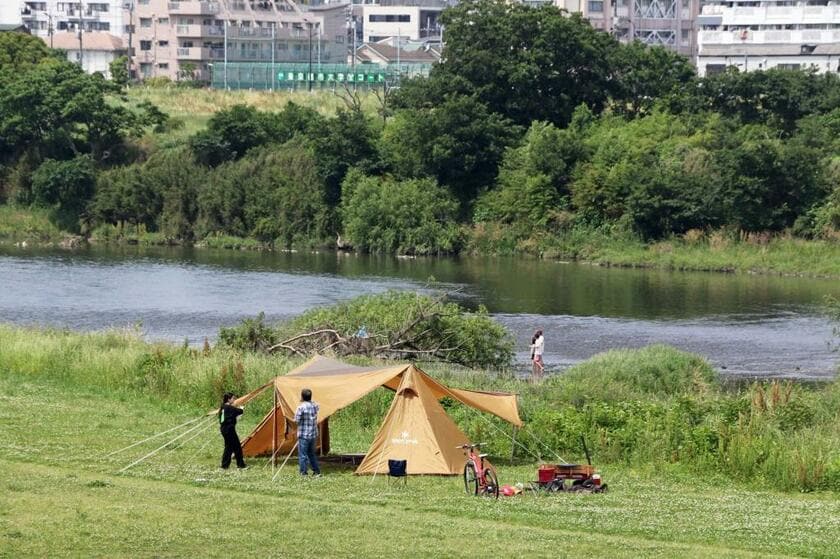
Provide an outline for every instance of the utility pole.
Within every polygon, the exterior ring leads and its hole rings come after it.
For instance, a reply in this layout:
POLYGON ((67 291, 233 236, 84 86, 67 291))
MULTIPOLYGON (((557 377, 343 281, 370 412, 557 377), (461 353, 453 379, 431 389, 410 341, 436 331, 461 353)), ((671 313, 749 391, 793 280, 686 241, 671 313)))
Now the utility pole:
POLYGON ((351 23, 352 25, 352 53, 351 64, 354 71, 355 71, 356 55, 356 19, 354 18, 351 23))
POLYGON ((312 87, 312 29, 313 25, 312 21, 309 21, 309 49, 308 47, 309 62, 308 64, 309 68, 307 77, 308 89, 311 93, 312 87))
POLYGON ((129 16, 128 31, 129 35, 128 40, 128 48, 127 65, 128 79, 130 83, 132 76, 132 70, 133 50, 132 46, 133 34, 133 22, 134 4, 134 0, 128 2, 129 12, 129 16))
POLYGON ((321 67, 321 53, 322 33, 322 29, 320 21, 318 24, 318 46, 317 51, 318 55, 318 67, 320 73, 321 67))
POLYGON ((228 29, 229 21, 226 19, 224 22, 224 80, 224 88, 226 92, 228 89, 227 71, 228 69, 228 29))
POLYGON ((276 22, 272 22, 272 28, 271 26, 272 36, 271 46, 272 52, 271 61, 272 83, 272 90, 273 92, 276 88, 275 82, 276 78, 276 69, 275 60, 276 46, 275 42, 276 38, 276 22))
POLYGON ((41 12, 48 17, 48 33, 50 40, 50 49, 54 48, 53 45, 53 37, 54 33, 52 13, 48 12, 41 12))
POLYGON ((82 69, 83 67, 84 50, 83 45, 83 30, 84 26, 83 13, 83 9, 82 0, 79 0, 79 33, 78 37, 79 41, 79 64, 82 69))

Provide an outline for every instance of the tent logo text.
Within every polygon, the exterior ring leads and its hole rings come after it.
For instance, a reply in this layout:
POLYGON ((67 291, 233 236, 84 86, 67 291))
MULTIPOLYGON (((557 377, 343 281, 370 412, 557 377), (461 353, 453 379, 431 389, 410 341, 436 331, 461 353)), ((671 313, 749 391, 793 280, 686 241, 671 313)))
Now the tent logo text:
POLYGON ((403 431, 398 438, 394 438, 391 440, 392 444, 408 445, 409 444, 417 445, 419 440, 410 438, 409 432, 403 431))

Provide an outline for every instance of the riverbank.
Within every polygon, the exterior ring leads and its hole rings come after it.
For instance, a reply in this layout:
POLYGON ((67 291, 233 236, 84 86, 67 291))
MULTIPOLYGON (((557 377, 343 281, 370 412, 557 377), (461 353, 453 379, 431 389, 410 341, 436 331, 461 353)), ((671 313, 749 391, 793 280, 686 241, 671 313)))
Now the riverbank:
MULTIPOLYGON (((429 373, 450 385, 470 389, 511 391, 520 394, 521 414, 528 427, 517 435, 518 445, 514 451, 506 425, 453 405, 447 410, 470 437, 486 440, 493 454, 530 462, 550 449, 571 460, 584 459, 578 438, 584 434, 599 466, 645 471, 653 477, 668 471, 706 475, 711 471, 731 482, 754 488, 793 491, 840 490, 840 382, 814 386, 780 383, 755 384, 724 389, 707 363, 699 357, 664 346, 653 346, 639 350, 612 350, 534 385, 505 374, 473 371, 437 363, 422 365, 429 373)), ((83 334, 66 331, 24 329, 0 326, 0 372, 7 378, 20 378, 32 383, 54 383, 102 392, 121 401, 152 399, 172 409, 208 409, 224 389, 243 392, 293 368, 301 360, 237 352, 218 347, 200 350, 163 343, 149 344, 130 331, 83 334)), ((358 452, 366 449, 390 404, 391 392, 376 391, 340 413, 330 425, 339 451, 358 452)), ((248 405, 256 421, 270 406, 268 401, 248 405)))
MULTIPOLYGON (((6 449, 0 463, 0 486, 4 493, 4 515, 0 530, 4 551, 12 556, 84 556, 131 556, 144 555, 228 557, 232 548, 242 555, 300 557, 312 554, 310 549, 292 545, 284 526, 304 526, 321 554, 332 557, 385 556, 458 557, 474 555, 474 540, 480 539, 482 550, 495 556, 568 557, 753 557, 786 556, 830 557, 836 554, 835 530, 840 512, 840 501, 832 494, 806 494, 750 489, 721 479, 714 471, 701 477, 662 472, 654 476, 632 467, 600 466, 611 490, 603 495, 549 494, 494 500, 465 497, 460 477, 413 476, 405 487, 391 487, 385 479, 355 476, 349 467, 327 464, 321 479, 300 479, 292 462, 275 479, 264 459, 250 459, 250 470, 226 473, 217 468, 220 438, 213 427, 185 444, 168 449, 121 475, 116 471, 156 447, 155 442, 110 457, 108 453, 186 421, 205 410, 201 407, 173 404, 155 397, 122 395, 109 390, 1 372, 0 395, 6 449)), ((511 466, 503 457, 494 462, 503 484, 533 479, 536 464, 511 466)), ((248 405, 238 433, 243 437, 258 418, 248 405)))
MULTIPOLYGON (((787 236, 727 235, 721 233, 699 234, 648 244, 633 239, 608 237, 598 232, 583 233, 577 232, 511 247, 477 241, 469 244, 468 251, 477 255, 512 255, 550 260, 570 260, 602 266, 637 267, 666 270, 693 271, 821 277, 840 278, 840 242, 825 240, 805 240, 787 236)), ((0 205, 0 243, 8 244, 25 243, 35 246, 78 245, 78 237, 62 231, 50 222, 47 211, 0 205)), ((91 234, 88 241, 94 244, 128 244, 146 246, 168 246, 173 243, 160 234, 130 227, 101 226, 91 234)), ((223 235, 212 235, 194 244, 195 248, 272 251, 272 246, 254 239, 223 235)), ((317 247, 307 246, 299 249, 308 250, 317 247)))

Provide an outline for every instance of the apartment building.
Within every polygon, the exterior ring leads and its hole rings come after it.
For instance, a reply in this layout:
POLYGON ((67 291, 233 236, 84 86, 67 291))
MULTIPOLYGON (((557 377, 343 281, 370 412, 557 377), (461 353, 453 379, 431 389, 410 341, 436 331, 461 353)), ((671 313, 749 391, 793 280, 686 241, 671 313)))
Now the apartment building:
POLYGON ((700 6, 700 0, 554 0, 554 4, 571 12, 581 13, 596 28, 612 34, 620 40, 626 42, 638 40, 646 44, 663 46, 690 57, 696 55, 696 36, 694 32, 694 22, 700 6))
POLYGON ((840 0, 768 0, 752 1, 734 0, 724 1, 714 0, 705 2, 698 17, 698 39, 697 68, 700 75, 719 72, 731 66, 747 71, 775 68, 813 68, 819 72, 840 72, 840 0))
POLYGON ((123 0, 84 0, 80 1, 66 0, 38 0, 32 1, 0 0, 14 4, 19 12, 22 23, 28 27, 33 35, 45 37, 61 32, 76 31, 80 28, 87 32, 99 32, 106 33, 119 37, 123 31, 123 0))
POLYGON ((127 10, 131 28, 131 49, 134 54, 132 71, 140 78, 163 76, 175 79, 189 73, 200 79, 209 79, 214 67, 226 62, 303 62, 312 57, 323 62, 344 62, 346 58, 346 3, 297 3, 285 0, 135 0, 127 10))

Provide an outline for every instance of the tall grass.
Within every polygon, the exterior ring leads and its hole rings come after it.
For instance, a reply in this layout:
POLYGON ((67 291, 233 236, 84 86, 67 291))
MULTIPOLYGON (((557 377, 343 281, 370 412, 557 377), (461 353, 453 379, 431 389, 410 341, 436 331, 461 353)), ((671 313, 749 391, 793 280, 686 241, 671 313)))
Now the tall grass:
MULTIPOLYGON (((170 116, 183 122, 183 127, 168 133, 164 141, 185 138, 204 128, 212 115, 217 112, 238 104, 245 104, 264 111, 280 111, 289 101, 315 110, 326 116, 332 116, 339 110, 348 108, 345 99, 346 95, 342 97, 341 92, 319 91, 308 92, 279 90, 275 92, 242 90, 228 91, 213 89, 193 89, 169 85, 157 87, 139 86, 129 88, 127 95, 129 106, 135 107, 145 101, 151 102, 170 116)), ((361 108, 368 114, 376 114, 380 106, 376 96, 367 92, 360 92, 361 108)))
MULTIPOLYGON (((446 399, 442 404, 471 438, 489 442, 492 454, 529 460, 539 457, 554 461, 557 454, 568 460, 583 460, 580 436, 584 436, 598 463, 626 464, 654 470, 680 466, 698 475, 718 475, 784 490, 840 490, 840 382, 816 388, 781 383, 757 384, 727 391, 720 387, 713 370, 700 358, 662 345, 635 350, 613 350, 572 368, 567 374, 550 378, 539 384, 526 383, 503 373, 489 374, 441 364, 422 365, 428 372, 445 383, 464 388, 513 391, 520 394, 521 413, 527 427, 517 434, 514 446, 509 425, 446 399)), ((135 332, 119 331, 85 334, 54 330, 31 330, 0 326, 0 372, 64 383, 96 387, 112 395, 152 397, 201 410, 217 405, 217 397, 224 389, 242 393, 299 364, 300 360, 213 348, 196 349, 160 343, 145 343, 135 332)), ((340 412, 330 426, 344 450, 363 451, 371 441, 393 397, 381 389, 340 412)), ((254 414, 264 413, 271 404, 267 398, 248 406, 254 414)))
POLYGON ((709 231, 689 231, 685 235, 648 243, 626 232, 577 226, 558 231, 541 231, 533 233, 524 233, 515 226, 502 226, 491 224, 479 224, 469 229, 467 251, 477 254, 530 254, 551 259, 570 259, 610 266, 642 267, 677 270, 760 273, 840 277, 840 243, 835 240, 800 239, 788 235, 754 234, 727 230, 709 231))
POLYGON ((19 242, 24 241, 41 243, 58 241, 65 235, 57 226, 50 222, 47 210, 34 208, 21 208, 16 206, 0 204, 0 242, 19 242))

